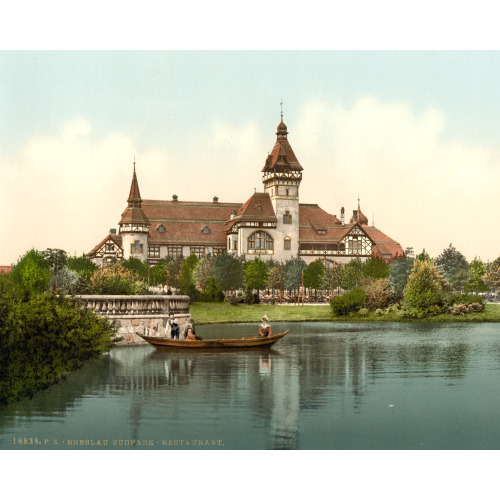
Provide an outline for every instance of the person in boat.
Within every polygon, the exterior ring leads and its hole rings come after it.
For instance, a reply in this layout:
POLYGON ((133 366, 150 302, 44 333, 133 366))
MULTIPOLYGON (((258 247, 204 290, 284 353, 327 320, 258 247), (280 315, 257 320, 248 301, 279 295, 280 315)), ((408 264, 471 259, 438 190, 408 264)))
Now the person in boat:
POLYGON ((190 319, 185 331, 185 340, 189 341, 194 340, 196 340, 195 330, 194 328, 193 321, 194 320, 190 319))
POLYGON ((176 319, 175 318, 174 313, 170 313, 169 315, 168 324, 170 327, 170 331, 171 339, 179 339, 179 325, 176 319))
POLYGON ((262 323, 260 326, 259 330, 260 336, 270 336, 271 334, 271 325, 269 324, 267 316, 262 317, 262 323))

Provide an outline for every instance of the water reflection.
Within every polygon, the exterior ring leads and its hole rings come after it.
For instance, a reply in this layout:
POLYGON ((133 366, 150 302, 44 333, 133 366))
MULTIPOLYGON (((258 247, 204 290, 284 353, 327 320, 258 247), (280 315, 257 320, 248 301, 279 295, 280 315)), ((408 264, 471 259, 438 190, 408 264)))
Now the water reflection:
MULTIPOLYGON (((114 348, 108 356, 104 356, 69 376, 68 380, 29 400, 13 404, 0 412, 1 445, 8 445, 10 437, 28 427, 62 436, 77 433, 87 415, 97 407, 101 418, 91 426, 87 423, 87 432, 112 432, 121 437, 139 440, 146 436, 184 435, 197 431, 206 436, 223 436, 229 447, 262 449, 331 448, 343 446, 336 428, 341 425, 347 436, 353 435, 348 425, 368 416, 374 422, 381 418, 379 412, 388 407, 388 399, 402 398, 401 393, 418 392, 427 379, 434 379, 440 388, 458 385, 487 358, 499 359, 500 345, 492 330, 478 325, 457 328, 437 325, 358 325, 318 323, 282 325, 292 332, 272 349, 158 352, 148 346, 114 348)), ((221 334, 219 325, 216 330, 200 327, 199 333, 206 338, 221 334)), ((253 325, 239 325, 240 336, 248 336, 253 325)))

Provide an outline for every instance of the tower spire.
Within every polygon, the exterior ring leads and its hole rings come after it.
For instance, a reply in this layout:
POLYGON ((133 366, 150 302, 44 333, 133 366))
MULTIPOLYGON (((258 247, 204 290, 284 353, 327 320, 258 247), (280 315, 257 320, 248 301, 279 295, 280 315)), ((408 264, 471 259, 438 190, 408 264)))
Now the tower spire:
POLYGON ((283 102, 282 97, 280 102, 281 112, 281 122, 283 122, 283 102))

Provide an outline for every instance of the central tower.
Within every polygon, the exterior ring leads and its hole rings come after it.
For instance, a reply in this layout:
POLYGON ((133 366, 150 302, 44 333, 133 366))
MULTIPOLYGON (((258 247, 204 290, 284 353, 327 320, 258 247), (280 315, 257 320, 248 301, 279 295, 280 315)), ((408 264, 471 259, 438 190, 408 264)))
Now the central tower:
POLYGON ((287 128, 283 120, 283 114, 281 114, 281 121, 277 128, 277 139, 272 152, 268 155, 264 168, 262 169, 264 190, 270 196, 277 220, 277 240, 275 244, 275 250, 282 250, 285 257, 298 256, 299 242, 299 189, 302 178, 302 168, 297 159, 287 138, 288 133, 287 128), (278 240, 282 237, 282 243, 278 240))

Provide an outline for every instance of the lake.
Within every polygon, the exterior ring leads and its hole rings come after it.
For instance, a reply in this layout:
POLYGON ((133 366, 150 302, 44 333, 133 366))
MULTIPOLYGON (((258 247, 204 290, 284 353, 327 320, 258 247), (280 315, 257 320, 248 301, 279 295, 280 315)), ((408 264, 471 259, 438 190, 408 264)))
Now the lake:
MULTIPOLYGON (((13 449, 341 449, 500 449, 500 324, 338 323, 277 323, 272 326, 275 333, 289 328, 291 332, 271 349, 192 352, 158 352, 149 346, 117 347, 68 376, 66 380, 28 400, 17 402, 0 411, 0 449, 13 449)), ((256 332, 255 324, 199 326, 196 333, 205 338, 250 336, 256 332)))

